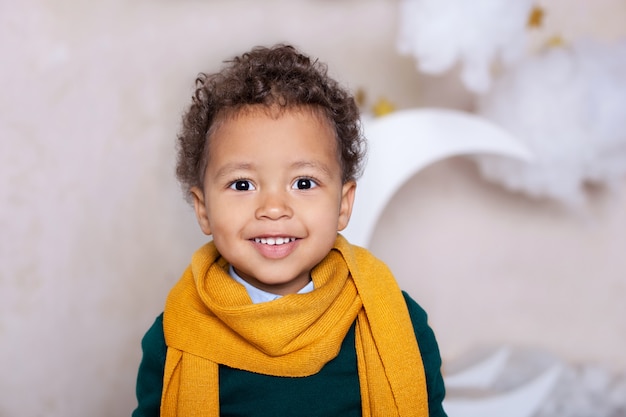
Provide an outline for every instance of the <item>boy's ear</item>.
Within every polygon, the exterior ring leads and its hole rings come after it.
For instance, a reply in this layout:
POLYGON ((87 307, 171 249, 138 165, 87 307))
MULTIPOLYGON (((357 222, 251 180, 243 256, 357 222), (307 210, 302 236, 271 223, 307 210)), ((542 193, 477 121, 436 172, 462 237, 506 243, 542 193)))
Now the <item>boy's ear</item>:
POLYGON ((344 230, 348 225, 350 219, 354 201, 356 188, 356 181, 348 181, 343 185, 342 192, 341 202, 338 221, 338 231, 344 230))
POLYGON ((199 187, 193 187, 189 190, 192 195, 194 208, 198 223, 202 231, 207 235, 211 235, 211 230, 204 197, 204 193, 199 187))

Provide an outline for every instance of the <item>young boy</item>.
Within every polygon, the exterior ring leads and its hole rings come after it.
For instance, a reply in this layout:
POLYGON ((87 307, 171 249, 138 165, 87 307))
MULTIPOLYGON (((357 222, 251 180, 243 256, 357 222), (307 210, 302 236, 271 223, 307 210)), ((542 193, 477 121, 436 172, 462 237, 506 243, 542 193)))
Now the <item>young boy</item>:
POLYGON ((364 249, 349 244, 338 232, 347 227, 355 196, 356 182, 364 156, 364 141, 360 133, 359 114, 353 97, 327 76, 325 67, 289 46, 281 45, 271 48, 257 48, 232 60, 220 73, 198 77, 191 107, 184 117, 179 142, 177 175, 193 205, 201 230, 213 240, 194 253, 190 265, 168 296, 163 312, 142 340, 143 354, 137 381, 138 406, 132 416, 418 416, 445 416, 442 406, 444 391, 438 347, 423 310, 405 293, 401 292, 387 267, 364 249))

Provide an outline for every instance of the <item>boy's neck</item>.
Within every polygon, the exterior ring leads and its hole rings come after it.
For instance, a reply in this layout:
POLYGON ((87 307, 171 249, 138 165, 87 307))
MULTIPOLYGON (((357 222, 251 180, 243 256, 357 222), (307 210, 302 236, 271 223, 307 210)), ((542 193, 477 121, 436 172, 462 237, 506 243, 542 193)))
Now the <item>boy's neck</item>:
MULTIPOLYGON (((229 275, 235 280, 239 283, 243 285, 247 292, 253 303, 258 303, 272 301, 282 297, 283 295, 270 292, 259 288, 251 284, 239 276, 231 264, 229 267, 229 275)), ((298 294, 308 293, 314 290, 314 286, 312 281, 309 281, 304 287, 297 291, 298 294)))

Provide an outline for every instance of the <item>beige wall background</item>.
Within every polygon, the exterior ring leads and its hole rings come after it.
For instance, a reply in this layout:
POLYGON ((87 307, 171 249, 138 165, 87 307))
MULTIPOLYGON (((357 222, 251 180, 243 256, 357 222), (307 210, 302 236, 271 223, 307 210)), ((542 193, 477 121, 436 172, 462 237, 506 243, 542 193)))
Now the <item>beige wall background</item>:
MULTIPOLYGON (((97 416, 128 415, 134 406, 134 382, 140 357, 140 338, 161 309, 167 292, 204 239, 173 178, 174 156, 173 145, 181 112, 187 104, 196 73, 217 69, 220 61, 254 45, 288 41, 329 63, 332 73, 352 89, 365 88, 371 102, 384 95, 399 107, 436 106, 471 109, 472 100, 452 74, 439 77, 419 76, 411 59, 395 54, 396 2, 386 0, 300 1, 276 0, 263 2, 262 8, 252 1, 129 1, 90 2, 75 0, 0 0, 0 370, 0 416, 97 416)), ((512 344, 545 348, 569 360, 599 362, 616 369, 626 369, 626 256, 626 205, 623 200, 598 191, 587 213, 570 213, 549 202, 539 202, 511 194, 481 180, 471 162, 455 157, 427 168, 404 185, 387 207, 370 247, 393 267, 403 285, 429 312, 446 361, 477 345, 512 344)), ((556 12, 550 22, 571 32, 609 38, 625 35, 626 7, 618 0, 586 1, 544 1, 556 12)))

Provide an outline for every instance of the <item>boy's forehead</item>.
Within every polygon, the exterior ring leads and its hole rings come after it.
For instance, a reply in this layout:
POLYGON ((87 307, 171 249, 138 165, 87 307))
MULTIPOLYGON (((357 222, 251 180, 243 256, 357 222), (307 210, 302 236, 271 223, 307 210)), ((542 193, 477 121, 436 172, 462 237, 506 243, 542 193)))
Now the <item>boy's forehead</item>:
MULTIPOLYGON (((289 107, 274 105, 270 106, 258 104, 260 105, 249 105, 234 109, 225 110, 216 116, 212 125, 207 134, 207 150, 210 154, 211 139, 226 125, 250 118, 268 118, 273 120, 277 120, 288 115, 301 115, 310 116, 319 122, 319 126, 323 129, 328 129, 328 133, 337 139, 337 133, 334 125, 321 107, 313 106, 293 106, 289 107)), ((337 140, 334 145, 339 149, 337 140)))
POLYGON ((253 117, 264 116, 276 120, 288 114, 298 113, 312 116, 316 118, 322 123, 334 131, 334 127, 330 119, 321 107, 310 105, 298 105, 288 106, 256 104, 254 105, 247 105, 235 108, 230 108, 222 110, 215 118, 214 124, 223 124, 230 121, 235 121, 240 118, 245 117, 253 117))
MULTIPOLYGON (((336 132, 333 125, 322 109, 312 106, 297 106, 276 108, 279 106, 252 105, 236 109, 220 114, 207 135, 206 156, 206 160, 207 164, 211 162, 211 154, 215 149, 216 143, 213 141, 219 137, 218 141, 224 140, 228 141, 228 136, 224 137, 219 133, 223 128, 230 129, 239 122, 247 123, 250 118, 267 118, 273 120, 278 120, 288 115, 300 115, 309 116, 319 123, 320 129, 326 130, 326 133, 333 137, 332 146, 338 162, 342 162, 336 132)), ((320 138, 325 135, 319 135, 320 138)))

